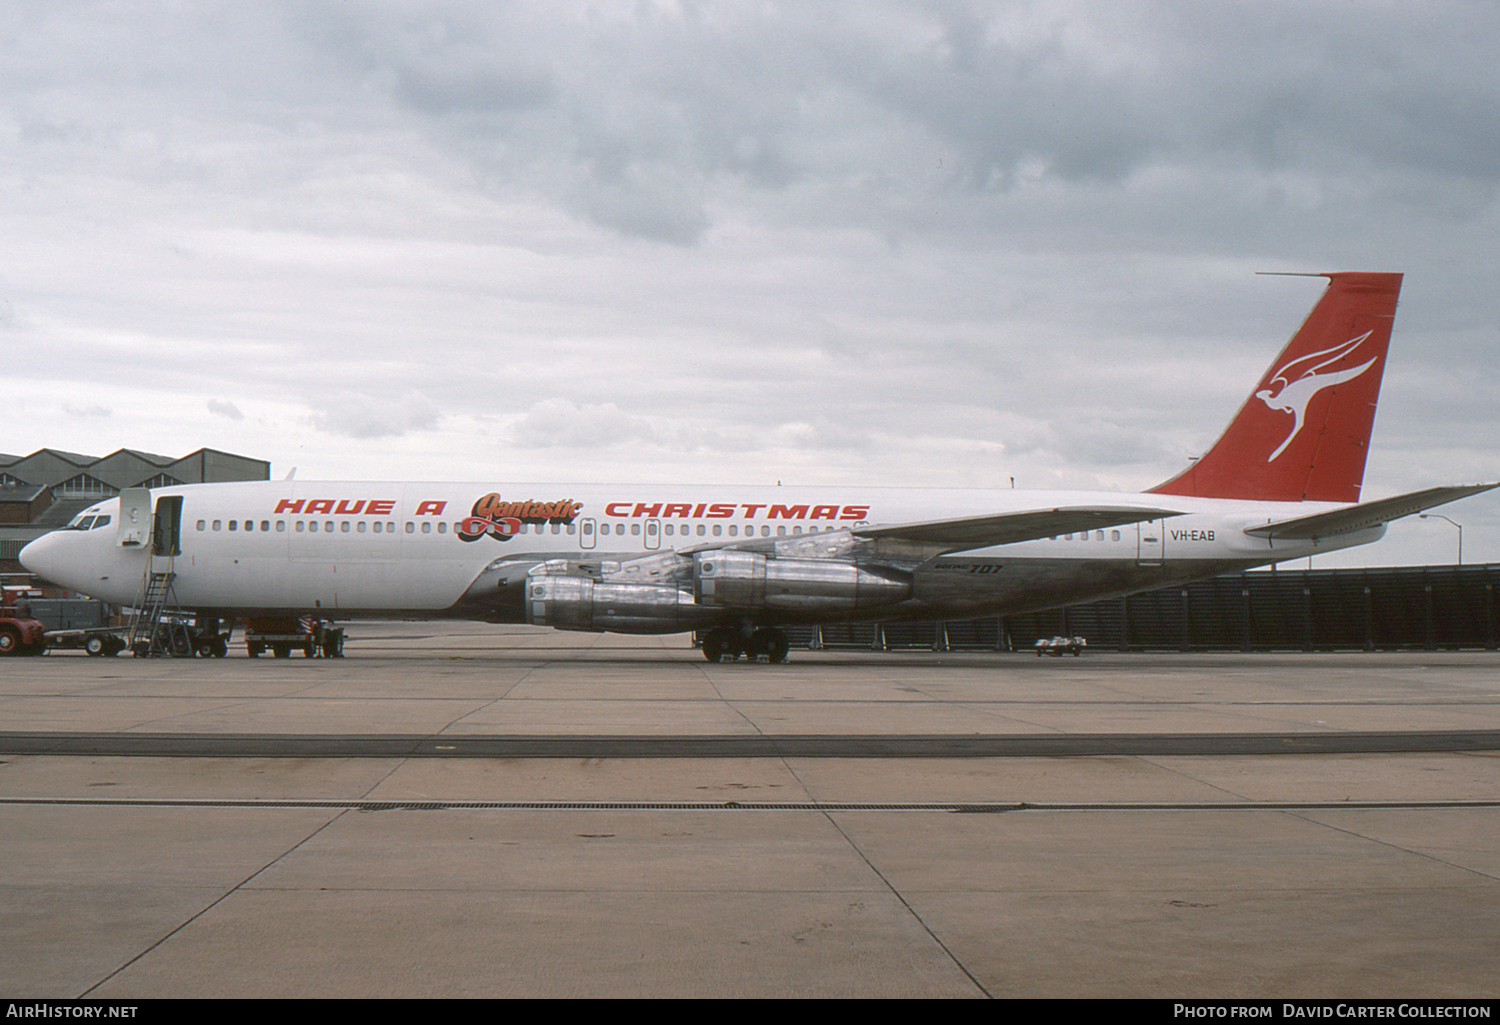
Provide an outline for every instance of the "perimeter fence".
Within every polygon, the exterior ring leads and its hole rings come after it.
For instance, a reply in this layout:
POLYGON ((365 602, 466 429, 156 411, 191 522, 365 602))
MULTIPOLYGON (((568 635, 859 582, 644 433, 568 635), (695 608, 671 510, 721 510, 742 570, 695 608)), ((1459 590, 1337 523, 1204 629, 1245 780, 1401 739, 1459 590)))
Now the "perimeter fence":
POLYGON ((964 621, 887 624, 845 624, 787 629, 794 646, 884 650, 1018 650, 1031 648, 1037 640, 1060 635, 1085 637, 1090 648, 1111 650, 1262 651, 1496 649, 1500 633, 1494 589, 1500 581, 1500 564, 1351 569, 1249 571, 1133 595, 1041 612, 964 621))

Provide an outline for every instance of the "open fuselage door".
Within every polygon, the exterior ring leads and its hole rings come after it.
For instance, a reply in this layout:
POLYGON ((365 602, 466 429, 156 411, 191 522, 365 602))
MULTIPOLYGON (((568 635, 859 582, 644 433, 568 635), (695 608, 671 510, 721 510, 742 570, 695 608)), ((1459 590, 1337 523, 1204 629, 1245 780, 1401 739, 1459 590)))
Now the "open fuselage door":
POLYGON ((181 553, 181 517, 183 500, 181 496, 164 496, 156 501, 153 517, 152 554, 158 556, 175 556, 181 553))
POLYGON ((181 519, 183 500, 181 496, 163 496, 153 503, 151 491, 146 488, 126 488, 119 493, 120 511, 116 545, 124 548, 141 549, 149 548, 153 556, 175 556, 181 553, 181 519))
POLYGON ((151 492, 146 488, 125 488, 119 494, 119 519, 117 531, 117 545, 124 548, 143 549, 151 542, 152 523, 151 492))

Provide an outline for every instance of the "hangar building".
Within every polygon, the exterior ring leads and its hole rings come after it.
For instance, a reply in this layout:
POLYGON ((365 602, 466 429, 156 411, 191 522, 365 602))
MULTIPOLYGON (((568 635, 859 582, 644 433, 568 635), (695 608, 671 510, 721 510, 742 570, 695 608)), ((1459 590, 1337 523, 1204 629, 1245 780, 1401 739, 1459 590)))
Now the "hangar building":
POLYGON ((45 448, 23 457, 0 454, 0 573, 24 572, 18 560, 19 550, 36 537, 66 524, 80 511, 99 499, 113 497, 126 487, 163 487, 183 484, 270 479, 270 462, 203 448, 177 459, 124 448, 101 458, 45 448))

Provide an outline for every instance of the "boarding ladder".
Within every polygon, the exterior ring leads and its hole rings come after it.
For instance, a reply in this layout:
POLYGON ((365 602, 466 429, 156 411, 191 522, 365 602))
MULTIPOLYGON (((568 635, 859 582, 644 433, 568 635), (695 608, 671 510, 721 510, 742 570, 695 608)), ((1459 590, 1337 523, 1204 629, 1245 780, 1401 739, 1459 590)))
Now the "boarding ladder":
POLYGON ((173 581, 175 577, 172 558, 168 556, 165 571, 158 570, 155 558, 148 557, 134 609, 128 636, 129 647, 137 657, 164 655, 188 656, 193 653, 192 638, 177 606, 173 581))

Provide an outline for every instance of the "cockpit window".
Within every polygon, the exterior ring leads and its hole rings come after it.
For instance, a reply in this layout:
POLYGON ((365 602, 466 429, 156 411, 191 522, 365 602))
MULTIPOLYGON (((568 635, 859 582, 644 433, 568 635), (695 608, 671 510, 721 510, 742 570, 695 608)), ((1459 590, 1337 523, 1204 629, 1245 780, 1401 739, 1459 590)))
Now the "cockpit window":
POLYGON ((68 530, 86 531, 106 526, 111 522, 111 516, 97 514, 96 510, 90 509, 78 514, 61 529, 68 530))

